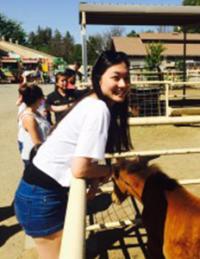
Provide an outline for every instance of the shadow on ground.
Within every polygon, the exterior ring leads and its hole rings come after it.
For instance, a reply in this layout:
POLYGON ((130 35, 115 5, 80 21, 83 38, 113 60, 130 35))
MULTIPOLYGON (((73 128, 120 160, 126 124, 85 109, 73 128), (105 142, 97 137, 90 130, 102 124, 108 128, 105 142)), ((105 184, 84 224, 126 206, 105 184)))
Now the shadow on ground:
MULTIPOLYGON (((19 224, 15 224, 11 226, 1 225, 0 228, 0 247, 4 245, 9 238, 18 232, 21 231, 21 228, 19 224)), ((0 208, 0 221, 3 221, 15 215, 14 211, 13 204, 10 205, 5 207, 0 208)))
POLYGON ((144 258, 147 258, 147 253, 145 244, 142 239, 142 237, 146 237, 146 234, 141 234, 137 228, 133 227, 129 228, 121 228, 110 230, 103 231, 95 233, 90 234, 87 240, 86 241, 86 258, 89 259, 94 259, 96 258, 101 259, 105 259, 109 258, 109 251, 114 250, 121 250, 124 259, 130 259, 132 258, 130 252, 129 253, 129 248, 133 248, 135 247, 140 248, 144 256, 144 258), (130 242, 130 239, 135 239, 136 237, 137 242, 133 241, 134 242, 130 242), (127 242, 127 238, 129 238, 129 242, 127 242))
POLYGON ((111 195, 107 193, 103 193, 99 195, 98 195, 92 200, 88 202, 87 207, 87 215, 94 214, 98 212, 104 211, 104 210, 108 209, 108 208, 111 204, 112 202, 111 195))
MULTIPOLYGON (((91 231, 86 241, 86 259, 94 259, 96 258, 101 259, 105 259, 109 258, 109 251, 114 250, 121 250, 124 259, 130 259, 132 258, 129 252, 129 248, 133 248, 136 247, 140 249, 145 258, 147 258, 146 244, 144 240, 146 240, 146 232, 141 232, 142 224, 135 226, 123 226, 116 229, 107 230, 103 230, 96 232, 91 231)), ((103 193, 96 196, 94 200, 88 202, 87 209, 87 214, 89 217, 90 224, 94 224, 94 220, 93 215, 99 212, 103 212, 104 210, 108 209, 112 202, 111 195, 107 193, 103 193)), ((139 215, 139 211, 137 211, 136 215, 139 215)))
POLYGON ((7 219, 15 215, 14 211, 13 202, 11 205, 4 207, 0 208, 0 221, 6 220, 7 219))
POLYGON ((4 225, 0 226, 0 247, 4 245, 9 238, 20 231, 21 231, 21 226, 19 224, 15 224, 11 226, 6 226, 4 225))

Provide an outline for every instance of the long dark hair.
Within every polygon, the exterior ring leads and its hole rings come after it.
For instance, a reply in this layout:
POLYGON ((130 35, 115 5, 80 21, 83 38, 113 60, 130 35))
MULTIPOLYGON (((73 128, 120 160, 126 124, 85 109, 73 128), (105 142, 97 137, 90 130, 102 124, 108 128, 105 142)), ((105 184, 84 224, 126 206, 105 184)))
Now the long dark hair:
MULTIPOLYGON (((106 152, 118 152, 131 150, 132 146, 130 138, 130 134, 128 124, 128 98, 126 97, 125 101, 121 103, 116 103, 109 108, 111 113, 111 120, 108 135, 108 139, 107 143, 106 152)), ((102 76, 109 67, 122 63, 125 63, 129 70, 129 65, 128 57, 125 53, 121 52, 117 52, 109 50, 110 51, 105 51, 101 54, 93 67, 92 74, 92 83, 94 91, 97 94, 98 98, 104 100, 107 104, 107 99, 103 94, 99 83, 102 76)))
MULTIPOLYGON (((102 76, 108 68, 114 65, 125 63, 128 69, 129 67, 129 63, 128 58, 126 54, 122 52, 108 51, 104 51, 99 57, 93 67, 92 72, 92 83, 93 89, 80 99, 68 110, 63 114, 62 118, 66 116, 77 103, 85 97, 90 95, 92 93, 96 93, 99 99, 103 100, 107 104, 111 114, 111 118, 106 149, 106 152, 112 153, 113 152, 118 152, 127 151, 131 149, 132 147, 129 130, 128 123, 128 100, 127 96, 123 103, 116 103, 110 107, 108 104, 108 100, 102 92, 100 85, 100 81, 102 76)), ((54 128, 58 125, 56 124, 54 128)))

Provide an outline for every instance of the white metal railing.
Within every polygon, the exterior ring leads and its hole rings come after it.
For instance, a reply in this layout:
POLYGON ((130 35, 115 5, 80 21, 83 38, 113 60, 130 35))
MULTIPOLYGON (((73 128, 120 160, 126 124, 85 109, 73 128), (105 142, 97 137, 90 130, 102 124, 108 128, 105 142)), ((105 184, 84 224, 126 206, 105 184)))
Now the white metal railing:
POLYGON ((153 156, 174 155, 191 154, 200 153, 200 148, 183 148, 181 149, 174 149, 162 150, 158 150, 150 151, 152 150, 146 151, 133 151, 118 153, 112 154, 108 154, 107 153, 106 158, 122 158, 127 157, 144 156, 153 156))
POLYGON ((179 117, 181 116, 173 117, 167 117, 163 116, 151 117, 133 117, 129 118, 129 125, 131 126, 135 126, 154 125, 162 125, 181 124, 199 124, 200 122, 200 116, 196 115, 197 116, 191 116, 179 117))
MULTIPOLYGON (((131 79, 136 80, 146 80, 150 78, 153 80, 154 80, 160 76, 161 76, 166 80, 174 81, 178 81, 182 80, 184 73, 183 71, 177 71, 179 70, 173 71, 175 70, 168 71, 164 71, 160 72, 156 71, 140 71, 130 69, 130 75, 131 79)), ((191 80, 196 79, 200 80, 200 70, 187 70, 186 76, 187 78, 187 80, 191 80)))
POLYGON ((67 207, 65 221, 61 246, 60 255, 59 259, 85 259, 85 226, 86 204, 86 181, 83 179, 77 179, 73 178, 71 184, 68 200, 68 205, 67 207))

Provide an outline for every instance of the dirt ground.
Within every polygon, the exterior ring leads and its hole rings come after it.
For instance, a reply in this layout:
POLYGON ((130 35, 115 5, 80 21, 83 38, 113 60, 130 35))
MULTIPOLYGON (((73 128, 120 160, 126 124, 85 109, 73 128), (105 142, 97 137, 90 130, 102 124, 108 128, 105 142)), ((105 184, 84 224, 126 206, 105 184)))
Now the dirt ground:
MULTIPOLYGON (((16 114, 17 110, 15 103, 17 96, 17 85, 0 85, 0 142, 1 146, 0 167, 0 177, 1 181, 0 196, 0 259, 29 259, 37 258, 33 252, 28 254, 24 249, 25 239, 25 235, 19 226, 13 213, 12 206, 13 196, 22 173, 22 165, 18 151, 16 141, 17 137, 17 129, 16 114)), ((200 126, 196 125, 197 126, 156 126, 134 127, 131 132, 135 150, 153 150, 198 147, 200 146, 200 126)), ((183 179, 200 178, 200 154, 191 154, 187 155, 162 156, 154 161, 161 166, 166 173, 178 179, 183 179)), ((142 253, 137 250, 132 249, 131 257, 124 255, 118 246, 113 253, 111 249, 109 258, 121 259, 128 258, 143 259, 142 253)), ((200 196, 200 185, 194 185, 186 187, 199 196, 200 196)), ((44 85, 43 87, 45 94, 53 90, 53 85, 44 85)), ((108 257, 100 257, 104 258, 108 257)))

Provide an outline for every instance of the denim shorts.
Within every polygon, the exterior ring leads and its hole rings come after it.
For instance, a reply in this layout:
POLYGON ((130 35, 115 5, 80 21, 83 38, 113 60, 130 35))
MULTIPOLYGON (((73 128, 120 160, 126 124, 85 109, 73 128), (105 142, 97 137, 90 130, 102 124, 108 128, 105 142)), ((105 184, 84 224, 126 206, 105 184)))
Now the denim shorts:
POLYGON ((20 224, 24 230, 26 234, 35 237, 43 237, 54 233, 58 231, 63 229, 67 203, 68 197, 68 192, 55 189, 47 189, 34 185, 28 183, 22 179, 16 191, 14 204, 16 216, 20 224))

